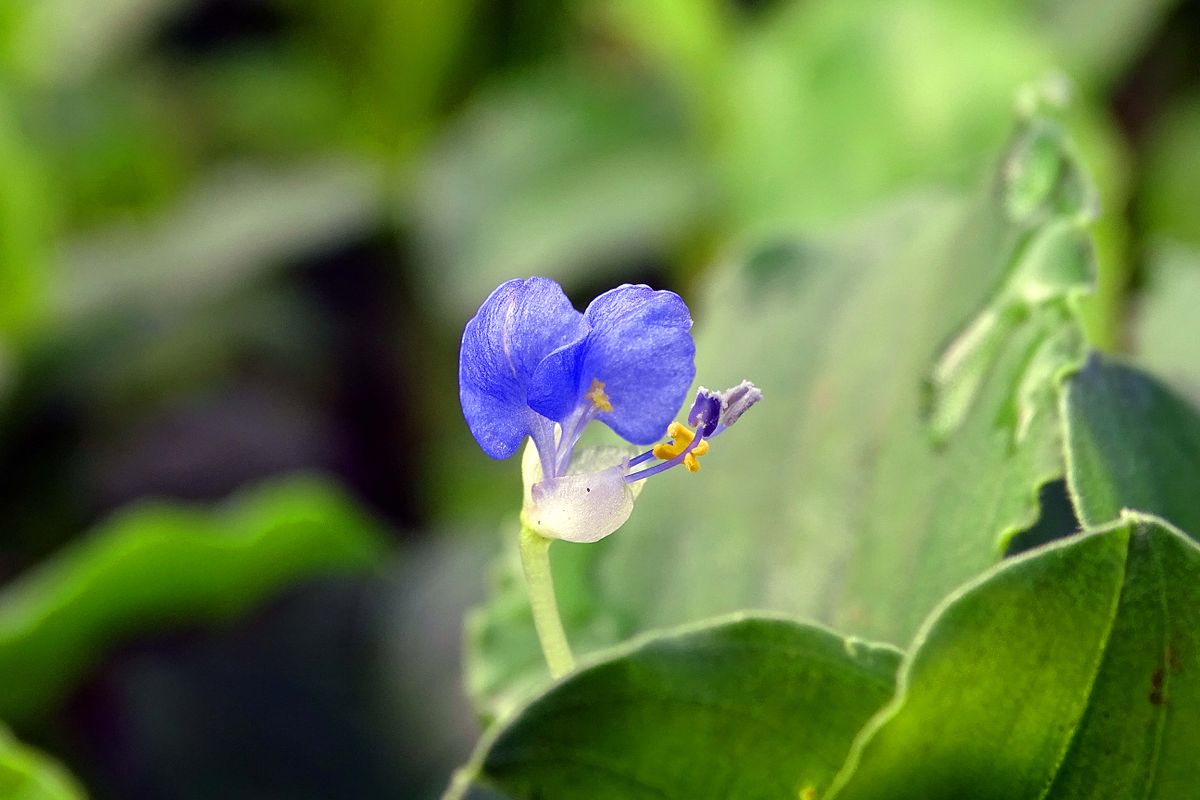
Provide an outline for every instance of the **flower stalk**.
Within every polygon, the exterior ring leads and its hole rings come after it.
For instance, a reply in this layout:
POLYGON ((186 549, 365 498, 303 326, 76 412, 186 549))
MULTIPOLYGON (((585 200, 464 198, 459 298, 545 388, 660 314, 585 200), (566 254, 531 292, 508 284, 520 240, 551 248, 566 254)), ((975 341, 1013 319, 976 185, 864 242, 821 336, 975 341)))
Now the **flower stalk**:
POLYGON ((561 620, 557 604, 549 556, 549 548, 553 540, 540 534, 523 524, 520 535, 520 555, 535 626, 541 648, 552 677, 557 679, 571 672, 574 667, 574 659, 561 620))

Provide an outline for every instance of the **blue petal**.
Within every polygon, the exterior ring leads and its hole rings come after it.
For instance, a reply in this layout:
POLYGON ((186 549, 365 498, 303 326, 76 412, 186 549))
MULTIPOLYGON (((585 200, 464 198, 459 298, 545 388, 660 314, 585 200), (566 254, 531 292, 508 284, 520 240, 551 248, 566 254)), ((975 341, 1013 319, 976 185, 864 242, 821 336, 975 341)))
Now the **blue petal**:
POLYGON ((614 411, 598 413, 597 417, 625 439, 636 444, 648 444, 660 439, 680 408, 695 375, 695 348, 690 329, 692 323, 687 306, 677 294, 667 291, 656 291, 644 285, 624 285, 600 295, 589 306, 583 315, 592 328, 579 353, 577 397, 587 391, 593 379, 602 381, 614 411))
POLYGON ((460 352, 459 376, 461 405, 470 430, 484 451, 495 459, 512 456, 538 421, 528 404, 528 386, 538 364, 550 353, 569 344, 582 341, 588 329, 582 314, 575 310, 556 282, 545 278, 534 277, 526 280, 514 279, 503 284, 493 292, 465 327, 460 352))
POLYGON ((529 387, 528 400, 530 407, 541 415, 561 423, 579 406, 582 391, 579 387, 581 359, 587 343, 586 338, 564 346, 549 354, 538 366, 534 373, 529 387))

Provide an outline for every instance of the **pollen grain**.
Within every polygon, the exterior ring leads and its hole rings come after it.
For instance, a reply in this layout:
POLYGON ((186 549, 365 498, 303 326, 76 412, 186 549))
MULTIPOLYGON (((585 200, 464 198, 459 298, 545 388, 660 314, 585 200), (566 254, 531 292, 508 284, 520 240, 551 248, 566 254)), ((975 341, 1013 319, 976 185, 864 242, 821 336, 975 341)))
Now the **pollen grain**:
POLYGON ((605 412, 609 412, 613 411, 613 406, 608 396, 605 391, 605 383, 594 377, 590 387, 584 396, 591 401, 593 405, 598 411, 605 412))

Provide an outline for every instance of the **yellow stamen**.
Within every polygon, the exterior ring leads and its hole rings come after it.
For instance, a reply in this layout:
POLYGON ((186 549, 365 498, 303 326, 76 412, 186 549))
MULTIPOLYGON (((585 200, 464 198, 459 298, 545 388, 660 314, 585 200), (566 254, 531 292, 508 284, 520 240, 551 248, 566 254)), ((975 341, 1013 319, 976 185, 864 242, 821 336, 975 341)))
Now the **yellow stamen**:
MULTIPOLYGON (((679 422, 672 422, 667 429, 667 436, 674 441, 670 443, 657 444, 652 450, 654 456, 662 460, 668 460, 679 456, 693 440, 695 433, 679 422)), ((693 450, 684 457, 683 465, 690 472, 697 472, 700 468, 698 458, 708 452, 709 444, 707 440, 702 440, 693 450)))
POLYGON ((605 384, 598 379, 594 378, 588 391, 584 394, 593 404, 596 409, 603 412, 610 412, 614 410, 611 402, 605 391, 605 384))

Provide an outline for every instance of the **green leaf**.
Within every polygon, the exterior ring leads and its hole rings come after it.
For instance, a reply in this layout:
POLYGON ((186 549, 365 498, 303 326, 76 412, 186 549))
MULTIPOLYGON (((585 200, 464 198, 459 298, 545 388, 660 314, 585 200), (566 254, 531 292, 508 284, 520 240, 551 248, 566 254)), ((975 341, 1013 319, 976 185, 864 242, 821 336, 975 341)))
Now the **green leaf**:
POLYGON ((231 617, 248 609, 282 587, 310 576, 371 567, 382 555, 384 543, 378 529, 340 491, 317 479, 300 478, 269 484, 239 496, 213 512, 167 503, 150 503, 124 511, 80 541, 3 588, 0 599, 0 717, 18 724, 42 713, 59 701, 83 672, 117 641, 139 632, 231 617))
POLYGON ((207 147, 237 153, 241 159, 257 156, 277 163, 289 157, 298 159, 339 146, 348 146, 347 134, 353 131, 353 120, 348 117, 344 75, 332 68, 327 49, 297 48, 291 40, 273 41, 256 47, 244 46, 225 57, 188 63, 189 69, 176 78, 174 88, 193 109, 192 113, 205 120, 207 147))
MULTIPOLYGON (((1076 92, 1057 71, 1064 57, 1084 64, 1067 72, 1084 85, 1083 101, 1070 104, 1067 123, 1082 151, 1087 153, 1106 208, 1122 208, 1128 200, 1126 146, 1094 97, 1098 69, 1112 67, 1113 42, 1132 55, 1164 9, 1158 3, 1116 0, 1082 18, 1074 0, 1031 0, 1027 3, 930 0, 886 4, 850 0, 834 3, 774 3, 751 12, 725 3, 667 0, 606 0, 600 3, 617 36, 643 51, 692 108, 698 140, 708 147, 726 199, 716 222, 735 232, 828 224, 864 210, 915 180, 946 179, 966 185, 985 155, 1000 146, 1009 127, 1013 91, 1026 98, 1040 82, 1061 98, 1076 92), (1050 79, 1030 83, 1036 76, 1050 74, 1050 79)), ((1115 346, 1123 289, 1128 281, 1127 226, 1120 214, 1107 214, 1096 223, 1095 238, 1099 271, 1096 293, 1084 313, 1089 333, 1103 345, 1115 346)))
POLYGON ((1026 23, 1013 13, 1010 4, 915 2, 888 4, 851 0, 840 3, 778 3, 734 54, 711 115, 720 120, 722 136, 715 138, 740 226, 760 224, 828 223, 860 211, 917 180, 949 179, 965 185, 984 156, 1002 145, 1010 124, 1011 100, 1015 88, 1054 65, 1045 47, 1028 36, 1026 23))
POLYGON ((900 653, 892 648, 846 639, 822 629, 778 618, 741 616, 650 636, 608 653, 547 691, 484 740, 470 765, 457 776, 448 797, 461 797, 472 778, 494 786, 515 798, 614 800, 681 798, 690 800, 812 796, 826 787, 843 760, 857 730, 891 696, 900 653))
POLYGON ((46 310, 45 278, 53 216, 43 167, 21 136, 16 122, 15 107, 0 86, 0 288, 0 349, 6 339, 19 344, 44 319, 46 310))
POLYGON ((410 200, 416 236, 435 299, 456 315, 469 315, 496 285, 516 275, 543 274, 568 282, 669 248, 709 199, 685 142, 687 134, 669 103, 648 88, 620 80, 599 80, 580 69, 558 68, 553 71, 524 75, 521 81, 494 89, 473 103, 436 146, 416 176, 410 200))
POLYGON ((0 798, 7 800, 84 800, 86 793, 62 767, 34 749, 22 745, 0 724, 0 798))
POLYGON ((1196 356, 1196 343, 1200 338, 1200 315, 1196 315, 1196 299, 1200 297, 1200 248, 1176 242, 1159 242, 1153 249, 1149 257, 1150 274, 1148 284, 1143 291, 1134 323, 1132 336, 1138 364, 1194 399, 1200 402, 1200 360, 1196 356))
POLYGON ((16 18, 11 42, 7 42, 15 71, 24 79, 51 84, 81 83, 112 62, 134 51, 154 34, 156 28, 186 4, 183 0, 124 0, 95 4, 82 0, 48 0, 26 6, 16 18))
POLYGON ((1017 4, 1002 2, 994 4, 999 7, 1024 7, 1028 27, 1049 41, 1059 61, 1067 71, 1098 91, 1104 91, 1123 76, 1133 60, 1143 51, 1178 0, 1114 0, 1101 5, 1082 0, 1025 0, 1017 4))
POLYGON ((1200 216, 1196 212, 1200 199, 1200 165, 1193 156, 1197 139, 1200 134, 1200 92, 1194 89, 1165 106, 1159 118, 1154 121, 1147 133, 1142 185, 1138 195, 1137 217, 1148 234, 1168 236, 1200 247, 1200 216))
POLYGON ((1200 535, 1200 502, 1196 502, 1200 485, 1200 415, 1192 406, 1146 374, 1093 354, 1083 369, 1070 378, 1063 398, 1068 458, 1068 481, 1080 519, 1085 525, 1093 527, 1116 519, 1125 508, 1159 515, 1195 536, 1200 535))
POLYGON ((1194 756, 1200 741, 1200 637, 1200 550, 1180 532, 1151 516, 1131 515, 1109 530, 1073 537, 1005 563, 950 598, 926 625, 902 670, 898 697, 863 731, 830 797, 936 800, 940 798, 1044 798, 1191 797, 1200 783, 1200 763, 1194 756))
POLYGON ((279 168, 244 166, 216 172, 152 225, 139 229, 115 226, 73 240, 64 245, 62 271, 53 289, 55 310, 72 319, 130 306, 147 307, 173 314, 225 295, 289 260, 377 225, 383 213, 383 190, 377 164, 348 157, 279 168))
MULTIPOLYGON (((595 545, 556 545, 551 551, 565 624, 574 647, 583 652, 643 631, 753 607, 810 618, 862 637, 902 644, 943 595, 998 560, 1011 536, 1036 521, 1038 487, 1063 473, 1057 404, 1058 375, 1082 360, 1081 330, 1071 308, 1088 281, 1090 254, 1084 225, 1092 196, 1054 126, 1039 118, 1019 131, 986 198, 974 205, 943 195, 915 195, 828 239, 785 241, 762 247, 715 277, 696 312, 698 379, 710 387, 726 387, 746 377, 761 385, 767 399, 717 440, 696 475, 677 471, 651 479, 625 527, 595 545)), ((485 715, 511 707, 526 687, 545 681, 518 575, 509 566, 501 575, 495 601, 471 620, 470 687, 485 715)))

